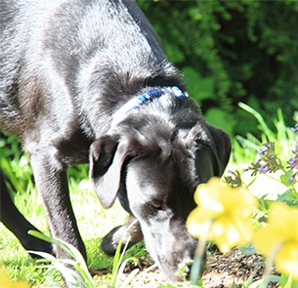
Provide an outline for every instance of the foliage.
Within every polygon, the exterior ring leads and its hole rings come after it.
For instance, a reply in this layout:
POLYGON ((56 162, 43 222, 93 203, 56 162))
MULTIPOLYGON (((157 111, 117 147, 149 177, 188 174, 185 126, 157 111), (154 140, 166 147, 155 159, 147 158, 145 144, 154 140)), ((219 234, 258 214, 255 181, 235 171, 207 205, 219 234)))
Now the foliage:
POLYGON ((4 173, 7 177, 7 183, 11 191, 19 192, 27 191, 31 187, 32 189, 33 179, 33 175, 32 170, 29 164, 28 156, 22 152, 21 145, 17 140, 12 137, 5 134, 0 133, 0 147, 1 151, 0 156, 0 166, 4 173))
MULTIPOLYGON (((246 137, 241 136, 237 135, 232 139, 233 143, 232 147, 233 151, 233 157, 232 161, 235 163, 247 163, 255 160, 256 154, 260 153, 260 149, 263 145, 263 143, 274 142, 274 144, 277 154, 284 160, 290 157, 292 148, 295 142, 295 134, 290 131, 292 130, 288 128, 285 123, 282 111, 280 108, 277 111, 277 117, 271 121, 275 129, 271 129, 265 121, 263 116, 258 112, 247 105, 243 103, 239 103, 239 106, 245 111, 251 114, 256 120, 256 127, 261 133, 260 137, 256 137, 250 132, 246 133, 246 137)), ((298 124, 298 116, 294 119, 298 124)))
MULTIPOLYGON (((72 258, 70 259, 57 259, 50 254, 42 252, 36 252, 32 251, 30 252, 44 258, 36 261, 41 264, 46 264, 41 267, 47 267, 47 269, 57 269, 66 280, 70 283, 72 287, 79 287, 94 288, 97 286, 90 273, 83 257, 77 249, 72 245, 64 241, 58 239, 54 239, 36 231, 30 231, 29 234, 48 242, 58 245, 61 248, 72 258)), ((130 274, 123 279, 122 274, 127 263, 133 261, 136 265, 137 260, 134 256, 123 260, 124 254, 127 248, 128 240, 126 243, 123 251, 121 254, 122 241, 120 241, 114 259, 112 273, 109 282, 108 287, 115 288, 124 288, 128 285, 138 272, 138 269, 134 269, 130 274)))
POLYGON ((39 238, 43 240, 57 245, 60 247, 72 257, 72 259, 57 259, 52 255, 44 252, 30 251, 30 253, 35 254, 44 258, 36 261, 40 262, 38 263, 48 264, 47 268, 52 269, 54 268, 60 271, 63 276, 74 288, 83 285, 87 288, 91 288, 94 287, 93 283, 93 279, 89 273, 88 268, 83 257, 77 249, 72 245, 61 240, 51 238, 39 232, 35 231, 29 231, 29 234, 39 238), (69 266, 73 267, 74 269, 69 268, 69 266))
MULTIPOLYGON (((242 137, 238 137, 238 140, 246 147, 260 147, 257 151, 258 155, 258 158, 245 168, 243 172, 251 172, 251 176, 256 176, 259 174, 266 174, 284 186, 285 190, 283 191, 279 191, 277 200, 285 203, 291 206, 298 206, 298 193, 296 188, 296 184, 298 180, 298 141, 297 137, 298 131, 298 124, 291 128, 287 128, 284 123, 281 111, 278 114, 278 121, 275 121, 277 132, 275 133, 271 130, 269 128, 261 115, 251 108, 243 104, 242 107, 255 116, 260 124, 260 128, 263 132, 262 137, 263 141, 262 145, 258 139, 252 146, 252 142, 247 140, 245 142, 242 137), (289 146, 289 144, 294 146, 289 146)), ((231 171, 231 175, 224 178, 234 187, 244 185, 239 171, 231 171)))
POLYGON ((298 65, 298 36, 296 32, 298 24, 298 1, 251 1, 247 0, 233 1, 184 1, 158 0, 154 1, 138 0, 140 6, 153 25, 160 37, 169 60, 181 68, 192 95, 201 105, 203 112, 211 123, 219 117, 223 120, 219 125, 231 133, 243 135, 247 132, 257 133, 254 121, 237 108, 237 103, 243 101, 269 117, 273 118, 275 112, 278 107, 283 107, 286 122, 289 126, 294 111, 298 109, 297 97, 298 93, 298 65))
MULTIPOLYGON (((112 273, 111 278, 112 278, 110 282, 109 287, 114 288, 122 288, 127 286, 136 275, 139 271, 139 269, 135 269, 126 277, 122 277, 125 280, 121 279, 121 278, 122 274, 124 275, 124 269, 128 262, 133 262, 137 265, 138 259, 134 257, 127 258, 127 259, 123 261, 124 252, 126 251, 129 242, 131 237, 128 235, 124 234, 121 240, 118 245, 116 251, 114 258, 112 273), (121 248, 124 240, 123 238, 127 238, 127 235, 128 239, 127 239, 123 249, 123 252, 121 254, 121 248)), ((135 223, 133 222, 127 230, 135 223)))

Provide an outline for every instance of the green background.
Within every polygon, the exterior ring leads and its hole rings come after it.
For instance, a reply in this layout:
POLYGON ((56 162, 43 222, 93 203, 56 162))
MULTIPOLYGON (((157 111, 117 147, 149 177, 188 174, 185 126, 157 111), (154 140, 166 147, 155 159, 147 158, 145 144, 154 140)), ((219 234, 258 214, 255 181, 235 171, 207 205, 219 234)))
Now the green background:
POLYGON ((139 0, 138 3, 156 30, 163 44, 168 59, 176 65, 183 73, 191 95, 200 105, 203 113, 209 122, 223 128, 232 135, 243 135, 248 132, 258 135, 257 124, 253 117, 239 108, 238 103, 243 102, 260 112, 266 120, 276 118, 276 112, 278 107, 282 108, 286 123, 289 127, 294 124, 293 117, 294 111, 298 110, 298 2, 285 0, 277 1, 251 1, 247 0, 229 1, 214 0, 210 1, 171 1, 167 0, 153 1, 139 0))

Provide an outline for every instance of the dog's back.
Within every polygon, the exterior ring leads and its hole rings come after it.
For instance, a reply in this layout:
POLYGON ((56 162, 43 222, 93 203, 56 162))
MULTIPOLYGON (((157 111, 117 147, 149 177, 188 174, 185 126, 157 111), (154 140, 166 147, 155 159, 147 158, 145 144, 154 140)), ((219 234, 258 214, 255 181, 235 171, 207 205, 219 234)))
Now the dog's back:
MULTIPOLYGON (((106 1, 102 0, 82 1, 57 0, 13 1, 2 0, 0 12, 1 29, 0 54, 2 61, 0 68, 0 86, 1 108, 0 125, 17 136, 23 137, 24 130, 34 129, 35 122, 46 115, 48 110, 55 111, 60 114, 58 124, 56 119, 49 119, 52 125, 63 126, 67 123, 77 124, 93 139, 95 131, 89 121, 93 123, 101 116, 113 111, 116 105, 120 105, 147 85, 158 86, 160 81, 164 85, 177 84, 178 73, 166 60, 157 37, 151 26, 134 1, 106 1), (99 107, 90 115, 90 105, 95 104, 99 107), (112 99, 116 95, 120 96, 116 99, 112 99), (61 112, 61 102, 64 108, 61 112), (175 77, 175 81, 170 80, 175 77)), ((101 118, 101 125, 95 125, 107 128, 103 123, 110 119, 101 118)))

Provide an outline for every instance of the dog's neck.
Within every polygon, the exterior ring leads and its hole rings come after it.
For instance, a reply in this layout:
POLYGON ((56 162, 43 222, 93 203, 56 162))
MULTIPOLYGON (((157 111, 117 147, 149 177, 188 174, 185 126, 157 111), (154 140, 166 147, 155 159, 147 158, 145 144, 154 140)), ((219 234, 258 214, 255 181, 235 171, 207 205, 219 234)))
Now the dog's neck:
POLYGON ((145 104, 145 103, 153 101, 155 99, 160 97, 167 92, 169 92, 178 98, 184 98, 188 97, 188 96, 187 92, 182 92, 177 86, 173 86, 171 87, 166 87, 159 89, 152 90, 142 94, 134 97, 119 108, 114 115, 110 127, 112 128, 114 127, 120 122, 133 110, 145 104))

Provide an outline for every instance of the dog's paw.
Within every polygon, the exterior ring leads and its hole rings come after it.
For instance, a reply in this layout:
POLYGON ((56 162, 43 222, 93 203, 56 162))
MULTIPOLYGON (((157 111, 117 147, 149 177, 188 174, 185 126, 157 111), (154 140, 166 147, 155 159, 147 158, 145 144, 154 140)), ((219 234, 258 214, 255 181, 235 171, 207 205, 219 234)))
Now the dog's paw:
MULTIPOLYGON (((124 229, 120 229, 124 227, 122 226, 118 226, 114 228, 102 239, 101 245, 101 249, 107 254, 110 255, 114 255, 118 246, 122 236, 123 236, 124 229)), ((123 246, 122 244, 122 250, 123 248, 124 244, 123 246)))

